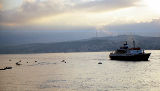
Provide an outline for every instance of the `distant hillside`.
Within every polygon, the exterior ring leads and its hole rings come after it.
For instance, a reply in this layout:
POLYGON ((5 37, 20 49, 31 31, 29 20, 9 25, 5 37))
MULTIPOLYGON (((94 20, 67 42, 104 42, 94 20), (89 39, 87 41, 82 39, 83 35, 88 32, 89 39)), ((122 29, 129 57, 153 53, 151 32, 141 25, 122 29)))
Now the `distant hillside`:
POLYGON ((5 31, 0 31, 0 47, 4 46, 13 45, 31 44, 34 43, 52 43, 59 42, 70 41, 74 41, 84 39, 93 38, 91 37, 95 36, 95 31, 86 30, 76 31, 71 30, 61 31, 43 30, 39 30, 27 31, 29 30, 24 31, 18 30, 11 31, 3 30, 5 31))
POLYGON ((45 53, 62 52, 89 52, 106 51, 114 50, 116 49, 123 45, 124 41, 128 41, 128 42, 131 48, 132 44, 132 40, 133 38, 136 42, 136 45, 144 49, 159 50, 160 50, 160 37, 152 37, 136 36, 120 35, 121 36, 105 37, 101 37, 88 39, 84 40, 74 41, 66 42, 48 43, 44 43, 26 44, 14 46, 10 46, 0 47, 0 53, 2 54, 6 54, 23 53, 45 53))

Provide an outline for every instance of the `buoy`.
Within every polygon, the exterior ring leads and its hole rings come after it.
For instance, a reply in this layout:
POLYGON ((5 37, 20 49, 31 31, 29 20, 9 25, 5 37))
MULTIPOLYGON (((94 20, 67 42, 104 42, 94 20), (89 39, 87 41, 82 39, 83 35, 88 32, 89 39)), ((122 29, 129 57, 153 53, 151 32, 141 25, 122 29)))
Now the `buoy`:
POLYGON ((16 62, 16 65, 23 65, 18 62, 16 62))
POLYGON ((11 61, 11 59, 8 60, 11 61))
POLYGON ((97 63, 100 64, 102 64, 102 62, 97 63))
POLYGON ((36 60, 35 62, 37 62, 36 60))
POLYGON ((60 61, 63 62, 65 62, 65 60, 60 61))

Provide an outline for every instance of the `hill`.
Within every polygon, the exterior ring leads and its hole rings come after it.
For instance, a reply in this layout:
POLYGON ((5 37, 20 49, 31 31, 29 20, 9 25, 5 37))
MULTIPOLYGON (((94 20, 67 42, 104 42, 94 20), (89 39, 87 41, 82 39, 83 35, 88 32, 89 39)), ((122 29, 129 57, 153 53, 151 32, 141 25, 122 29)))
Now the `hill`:
POLYGON ((140 36, 136 36, 120 35, 120 36, 102 37, 88 39, 75 41, 62 42, 52 43, 41 43, 25 44, 21 45, 7 46, 0 47, 0 53, 3 54, 11 54, 28 53, 46 53, 63 52, 90 52, 105 51, 109 51, 114 50, 120 47, 125 42, 123 41, 128 41, 128 42, 131 48, 132 46, 132 40, 134 39, 136 42, 136 46, 138 46, 144 49, 151 50, 160 50, 160 37, 150 37, 140 36))

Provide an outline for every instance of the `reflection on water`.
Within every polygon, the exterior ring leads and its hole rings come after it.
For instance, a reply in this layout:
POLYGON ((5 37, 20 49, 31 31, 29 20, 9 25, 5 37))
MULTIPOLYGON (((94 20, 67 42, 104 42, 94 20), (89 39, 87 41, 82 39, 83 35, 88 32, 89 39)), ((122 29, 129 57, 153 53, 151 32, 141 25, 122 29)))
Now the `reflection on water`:
POLYGON ((78 91, 134 91, 159 91, 160 87, 160 51, 147 51, 152 53, 151 57, 150 57, 149 61, 134 62, 118 61, 113 61, 108 59, 109 52, 101 52, 67 53, 57 53, 35 54, 24 54, 4 55, 0 55, 0 69, 9 66, 13 67, 12 69, 4 70, 0 70, 0 91, 49 91, 78 91), (16 65, 15 63, 21 61, 21 65, 16 65), (98 62, 102 62, 102 64, 98 64, 98 62), (65 59, 65 62, 61 61, 65 59))

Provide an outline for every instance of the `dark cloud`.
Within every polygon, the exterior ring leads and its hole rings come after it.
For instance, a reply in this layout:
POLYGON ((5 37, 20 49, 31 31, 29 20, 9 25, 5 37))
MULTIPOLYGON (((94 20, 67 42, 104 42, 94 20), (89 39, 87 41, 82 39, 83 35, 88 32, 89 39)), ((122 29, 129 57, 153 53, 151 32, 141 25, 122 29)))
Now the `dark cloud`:
POLYGON ((104 29, 105 30, 112 33, 112 34, 116 33, 114 34, 127 34, 131 33, 141 35, 153 36, 157 35, 155 36, 160 36, 160 25, 159 27, 160 23, 160 19, 153 19, 152 22, 136 23, 129 24, 125 24, 115 25, 105 26, 104 29))
POLYGON ((1 23, 21 23, 26 21, 30 21, 32 19, 42 17, 48 15, 57 14, 64 11, 65 9, 64 10, 64 5, 60 2, 53 1, 49 0, 50 1, 43 2, 37 1, 33 2, 25 1, 24 2, 19 8, 17 8, 10 10, 4 11, 0 11, 0 19, 1 23))
POLYGON ((24 23, 33 19, 37 18, 51 15, 55 15, 67 12, 72 12, 72 11, 76 12, 83 11, 88 12, 105 11, 116 9, 133 6, 136 1, 137 3, 137 0, 97 0, 85 2, 81 0, 80 1, 70 0, 48 0, 41 2, 43 1, 38 0, 34 0, 30 1, 31 0, 25 0, 22 5, 18 8, 17 8, 10 10, 4 11, 0 11, 0 24, 3 25, 1 24, 16 23, 20 23, 18 24, 24 23))

